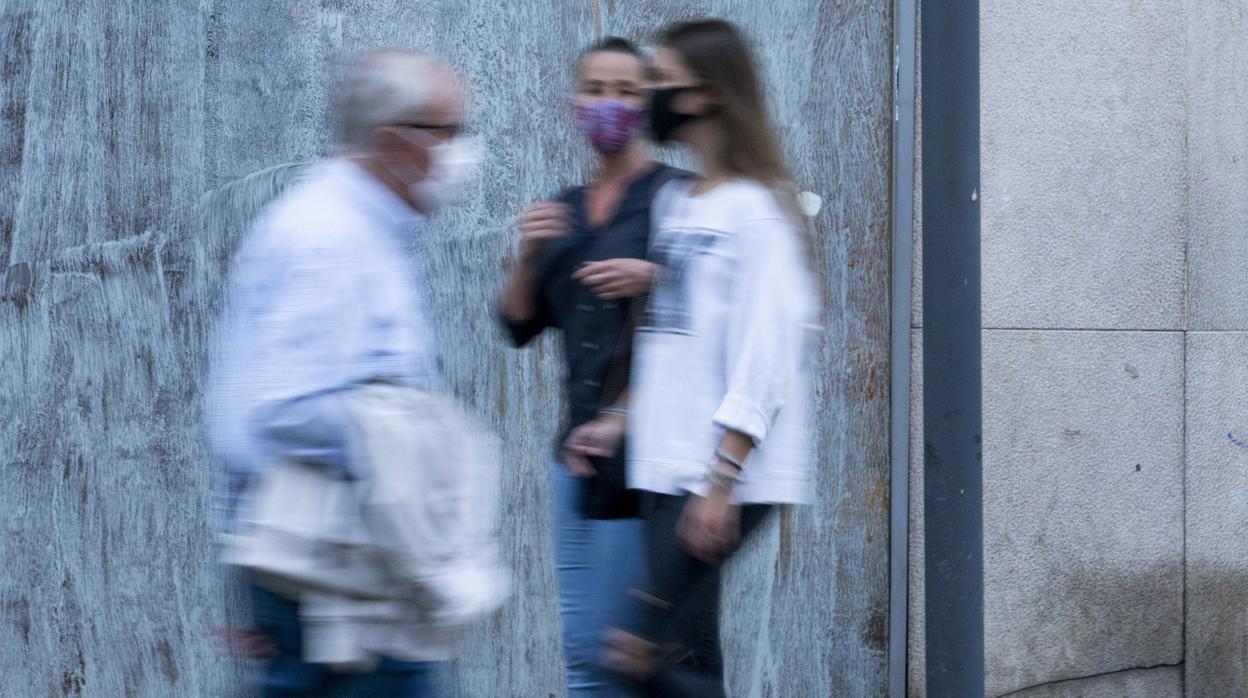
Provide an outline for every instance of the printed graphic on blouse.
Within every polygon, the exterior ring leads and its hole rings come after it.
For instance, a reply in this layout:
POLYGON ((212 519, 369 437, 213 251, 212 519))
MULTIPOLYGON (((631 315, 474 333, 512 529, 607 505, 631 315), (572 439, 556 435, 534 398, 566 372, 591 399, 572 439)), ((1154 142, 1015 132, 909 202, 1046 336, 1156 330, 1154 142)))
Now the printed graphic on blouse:
POLYGON ((696 228, 665 229, 657 233, 652 243, 651 258, 659 266, 645 317, 637 330, 644 331, 688 335, 692 334, 693 327, 689 311, 689 268, 696 258, 709 252, 724 233, 712 229, 696 228))

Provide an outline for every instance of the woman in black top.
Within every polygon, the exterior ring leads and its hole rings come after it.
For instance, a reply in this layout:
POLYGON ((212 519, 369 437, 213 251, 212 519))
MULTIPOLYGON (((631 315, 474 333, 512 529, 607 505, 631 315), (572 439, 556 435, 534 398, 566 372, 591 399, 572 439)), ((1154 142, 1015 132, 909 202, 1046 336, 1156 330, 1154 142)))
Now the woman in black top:
POLYGON ((611 37, 590 47, 579 58, 577 90, 572 102, 577 126, 597 152, 597 174, 590 183, 562 192, 554 201, 535 204, 519 217, 520 252, 502 299, 503 317, 515 344, 522 347, 548 327, 561 329, 565 354, 565 427, 552 469, 555 557, 568 692, 572 696, 624 695, 593 668, 601 634, 626 588, 636 586, 644 575, 640 523, 634 516, 633 503, 622 491, 623 453, 599 453, 567 435, 599 417, 603 409, 617 400, 626 379, 631 299, 648 291, 655 266, 646 261, 650 230, 650 203, 657 189, 678 172, 653 161, 641 136, 646 124, 646 64, 637 48, 625 40, 611 37))

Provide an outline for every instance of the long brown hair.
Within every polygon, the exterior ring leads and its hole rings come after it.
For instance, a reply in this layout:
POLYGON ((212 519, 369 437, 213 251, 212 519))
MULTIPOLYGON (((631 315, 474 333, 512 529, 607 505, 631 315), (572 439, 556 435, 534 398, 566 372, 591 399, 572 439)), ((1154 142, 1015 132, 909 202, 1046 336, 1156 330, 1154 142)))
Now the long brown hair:
POLYGON ((771 186, 791 186, 792 180, 774 134, 752 54, 747 42, 735 25, 720 19, 705 19, 671 25, 660 34, 659 44, 678 53, 685 64, 701 81, 703 86, 717 101, 718 107, 714 114, 724 131, 717 157, 720 165, 732 174, 756 180, 771 186))
POLYGON ((797 190, 778 143, 766 105, 761 83, 749 43, 733 23, 717 19, 703 19, 671 25, 660 33, 658 44, 676 52, 718 103, 714 115, 723 131, 719 143, 718 164, 732 174, 757 181, 772 189, 783 208, 789 213, 803 238, 807 249, 808 263, 813 267, 815 249, 811 222, 798 205, 797 190))

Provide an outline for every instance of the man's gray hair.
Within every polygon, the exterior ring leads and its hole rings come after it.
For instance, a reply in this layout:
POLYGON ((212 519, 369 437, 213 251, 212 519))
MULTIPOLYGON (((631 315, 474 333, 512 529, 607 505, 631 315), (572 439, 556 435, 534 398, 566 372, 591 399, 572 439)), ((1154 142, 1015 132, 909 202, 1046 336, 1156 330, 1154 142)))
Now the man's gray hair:
POLYGON ((432 76, 434 69, 442 64, 430 55, 415 51, 387 49, 367 52, 355 57, 343 69, 335 89, 334 100, 334 118, 337 124, 337 138, 340 145, 352 149, 366 150, 372 147, 374 130, 400 121, 422 111, 428 105, 434 94, 432 76))

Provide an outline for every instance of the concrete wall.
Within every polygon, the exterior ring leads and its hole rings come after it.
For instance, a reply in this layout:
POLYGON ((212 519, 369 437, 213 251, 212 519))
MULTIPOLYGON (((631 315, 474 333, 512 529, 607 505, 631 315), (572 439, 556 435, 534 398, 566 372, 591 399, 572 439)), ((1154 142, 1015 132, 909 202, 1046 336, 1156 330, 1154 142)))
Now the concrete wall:
POLYGON ((725 636, 732 696, 876 696, 884 690, 887 635, 889 161, 891 17, 887 3, 849 0, 636 2, 541 0, 508 3, 293 0, 284 3, 177 0, 165 3, 10 0, 0 5, 0 411, 0 523, 0 694, 7 696, 210 696, 241 686, 246 668, 217 654, 209 630, 234 615, 240 600, 224 596, 212 559, 205 508, 213 465, 200 441, 198 406, 205 343, 230 252, 253 214, 328 146, 322 112, 326 75, 335 60, 354 49, 380 45, 421 46, 440 52, 468 73, 476 95, 476 128, 489 148, 480 185, 412 249, 428 266, 446 374, 454 389, 505 437, 507 462, 505 551, 519 578, 515 600, 473 637, 456 669, 455 686, 463 697, 556 696, 561 694, 545 473, 558 400, 556 347, 550 341, 524 353, 504 349, 490 315, 517 209, 584 175, 586 161, 561 107, 575 50, 605 32, 637 34, 673 19, 714 13, 739 21, 758 39, 781 131, 801 184, 826 200, 818 220, 820 263, 828 281, 829 334, 823 349, 817 448, 822 457, 816 504, 785 515, 730 573, 725 636))
MULTIPOLYGON (((1242 254, 1248 213, 1248 3, 1162 0, 1145 3, 981 3, 985 586, 987 696, 1219 696, 1248 695, 1248 447, 1247 348, 1248 256, 1242 254)), ((911 695, 923 695, 921 385, 913 391, 911 695)), ((922 315, 915 313, 915 375, 920 377, 922 315)))
POLYGON ((1248 2, 1185 1, 1188 53, 1186 64, 1188 171, 1188 289, 1186 465, 1187 536, 1186 655, 1188 697, 1248 694, 1248 513, 1248 416, 1248 240, 1248 2))

